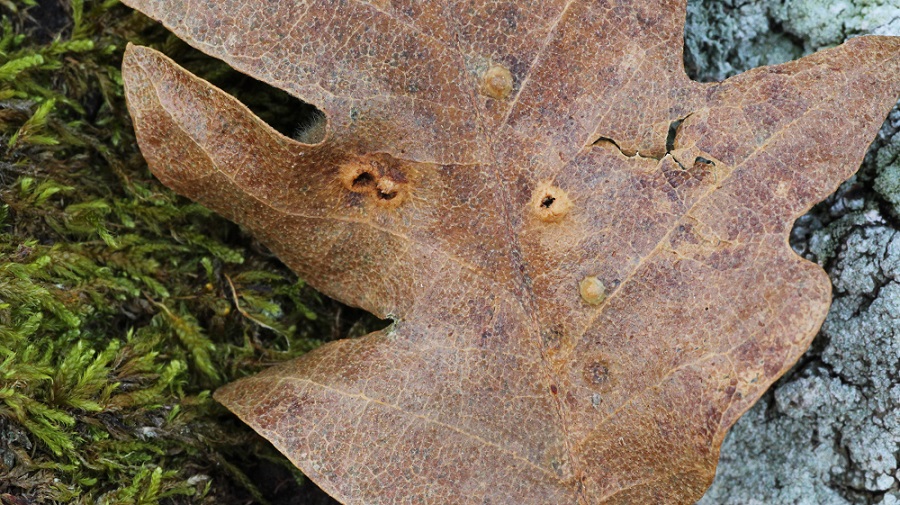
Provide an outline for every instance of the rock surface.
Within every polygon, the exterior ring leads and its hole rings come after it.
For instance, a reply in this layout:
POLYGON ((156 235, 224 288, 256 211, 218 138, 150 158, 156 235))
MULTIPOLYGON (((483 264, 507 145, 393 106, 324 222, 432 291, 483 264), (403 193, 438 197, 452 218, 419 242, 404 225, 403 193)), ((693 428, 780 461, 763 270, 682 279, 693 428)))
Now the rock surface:
MULTIPOLYGON (((900 505, 898 458, 900 454, 900 108, 893 109, 857 175, 796 223, 791 243, 797 252, 825 267, 834 284, 834 302, 824 326, 808 354, 737 423, 723 446, 716 480, 700 505, 739 504, 869 504, 900 505)), ((861 34, 900 35, 900 4, 893 0, 833 0, 727 1, 690 3, 686 36, 686 64, 693 77, 702 80, 720 79, 756 66, 783 62, 861 34)))

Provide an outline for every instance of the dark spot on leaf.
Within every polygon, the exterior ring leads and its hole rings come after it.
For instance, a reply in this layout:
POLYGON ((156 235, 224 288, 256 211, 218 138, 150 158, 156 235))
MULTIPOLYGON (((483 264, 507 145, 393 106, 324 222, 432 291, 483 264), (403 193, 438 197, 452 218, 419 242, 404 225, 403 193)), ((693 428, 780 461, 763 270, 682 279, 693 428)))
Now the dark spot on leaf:
POLYGON ((357 189, 361 189, 366 188, 373 186, 375 182, 374 178, 371 173, 367 172, 363 172, 353 179, 352 187, 357 189))
POLYGON ((586 366, 584 374, 586 379, 591 383, 597 385, 603 385, 609 381, 609 369, 607 364, 602 361, 595 361, 586 366))
POLYGON ((666 152, 670 152, 676 149, 674 145, 678 130, 682 123, 683 123, 684 119, 679 119, 670 123, 667 136, 666 143, 666 152))

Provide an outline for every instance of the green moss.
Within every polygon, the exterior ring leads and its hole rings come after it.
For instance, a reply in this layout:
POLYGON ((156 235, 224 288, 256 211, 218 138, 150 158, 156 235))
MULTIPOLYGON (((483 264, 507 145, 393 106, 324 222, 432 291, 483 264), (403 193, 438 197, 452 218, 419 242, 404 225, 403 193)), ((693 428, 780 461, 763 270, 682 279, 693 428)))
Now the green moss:
MULTIPOLYGON (((160 47, 221 86, 246 90, 249 83, 222 64, 196 54, 145 18, 112 1, 70 1, 62 12, 27 0, 1 0, 0 51, 0 385, 0 504, 17 497, 40 503, 237 503, 274 501, 278 494, 249 474, 262 468, 289 481, 288 492, 303 478, 276 451, 212 400, 209 392, 224 383, 313 349, 326 337, 344 336, 348 311, 314 293, 239 228, 166 190, 149 174, 138 150, 125 107, 119 66, 126 39, 160 47)), ((278 94, 261 91, 253 84, 254 105, 264 117, 284 117, 291 104, 278 94)), ((352 316, 357 328, 372 323, 352 316)))

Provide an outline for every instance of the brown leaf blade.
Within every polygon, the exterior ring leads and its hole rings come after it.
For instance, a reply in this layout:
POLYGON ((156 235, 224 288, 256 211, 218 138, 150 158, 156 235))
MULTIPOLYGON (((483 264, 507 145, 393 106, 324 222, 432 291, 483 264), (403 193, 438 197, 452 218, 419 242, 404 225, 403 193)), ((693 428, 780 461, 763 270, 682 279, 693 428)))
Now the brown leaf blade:
POLYGON ((680 66, 684 1, 611 3, 599 2, 221 2, 132 0, 128 3, 159 19, 195 46, 319 106, 328 116, 328 134, 318 145, 303 144, 280 136, 229 97, 148 48, 129 47, 122 68, 139 141, 152 169, 167 185, 246 226, 311 284, 336 298, 395 320, 390 328, 359 339, 331 343, 295 361, 219 389, 215 397, 266 437, 325 490, 345 503, 690 503, 702 495, 713 476, 720 444, 728 428, 805 350, 829 308, 830 284, 820 268, 794 255, 786 241, 793 221, 853 173, 889 105, 900 95, 900 42, 886 37, 863 37, 791 63, 753 70, 718 84, 691 83, 680 66))

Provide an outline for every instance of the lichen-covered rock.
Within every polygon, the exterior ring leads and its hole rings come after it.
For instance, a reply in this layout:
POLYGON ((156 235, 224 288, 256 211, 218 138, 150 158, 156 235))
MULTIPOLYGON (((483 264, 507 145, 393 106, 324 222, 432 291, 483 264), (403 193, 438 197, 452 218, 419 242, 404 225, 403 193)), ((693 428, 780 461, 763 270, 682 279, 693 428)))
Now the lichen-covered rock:
POLYGON ((863 34, 900 35, 900 4, 895 0, 725 0, 717 1, 689 0, 686 45, 686 62, 689 70, 702 80, 719 80, 749 68, 788 61, 821 48, 839 44, 850 37, 863 34))
MULTIPOLYGON (((893 213, 900 214, 900 135, 893 134, 875 153, 876 165, 880 167, 880 171, 874 181, 874 188, 883 199, 891 204, 893 213)), ((889 124, 895 129, 900 127, 900 111, 890 117, 889 124)))
MULTIPOLYGON (((723 445, 716 481, 701 501, 702 505, 745 504, 869 504, 900 505, 899 459, 900 449, 900 230, 900 110, 894 109, 878 136, 859 174, 843 185, 838 192, 798 221, 791 238, 795 251, 824 266, 834 282, 834 303, 818 338, 793 371, 780 381, 737 423, 723 445)), ((781 62, 863 33, 900 35, 900 5, 895 1, 789 0, 779 1, 692 2, 686 35, 686 60, 696 79, 720 79, 755 66, 781 62)))
POLYGON ((843 239, 831 272, 835 287, 835 301, 819 337, 820 345, 814 347, 792 376, 780 383, 736 425, 723 448, 717 481, 701 503, 707 504, 782 503, 826 504, 873 503, 879 494, 897 488, 897 449, 900 442, 900 381, 897 376, 900 365, 900 233, 882 223, 856 227, 843 239))
POLYGON ((766 2, 769 6, 769 14, 775 22, 774 26, 780 26, 787 32, 802 40, 807 51, 813 51, 826 46, 836 45, 853 36, 862 34, 895 35, 900 31, 900 5, 894 0, 786 0, 781 2, 766 2))
POLYGON ((802 55, 802 48, 790 37, 783 33, 772 30, 768 2, 735 0, 709 1, 693 0, 688 2, 688 24, 686 30, 685 49, 687 71, 701 81, 720 80, 750 68, 789 61, 802 55))

